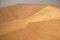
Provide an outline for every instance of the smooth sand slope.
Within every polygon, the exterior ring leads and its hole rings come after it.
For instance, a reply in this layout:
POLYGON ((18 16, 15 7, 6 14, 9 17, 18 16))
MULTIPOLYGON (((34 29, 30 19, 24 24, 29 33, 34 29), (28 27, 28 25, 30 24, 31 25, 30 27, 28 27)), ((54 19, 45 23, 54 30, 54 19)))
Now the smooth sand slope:
POLYGON ((48 6, 46 7, 34 14, 28 18, 27 17, 27 21, 32 22, 36 22, 43 21, 56 19, 60 19, 60 9, 56 8, 57 7, 48 6))
MULTIPOLYGON (((3 20, 2 19, 4 19, 4 17, 2 16, 3 18, 1 18, 1 23, 0 24, 1 28, 0 28, 0 40, 60 40, 60 9, 56 8, 56 7, 52 7, 52 6, 44 5, 44 8, 43 5, 31 5, 30 6, 28 5, 28 7, 27 7, 27 5, 24 5, 24 7, 26 6, 26 9, 25 10, 27 11, 27 16, 26 13, 25 14, 23 14, 24 16, 21 15, 18 10, 19 15, 17 15, 18 17, 17 18, 15 16, 13 16, 13 19, 12 16, 9 16, 5 21, 3 20), (31 13, 29 13, 30 11, 28 11, 29 10, 29 7, 31 9, 31 13), (10 20, 7 20, 7 19, 10 19, 10 20), (26 10, 28 8, 28 10, 26 10), (33 8, 34 10, 32 10, 33 8), (35 11, 34 13, 33 11, 35 11), (11 19, 9 17, 11 17, 11 19), (40 9, 42 9, 40 10, 40 9), (28 15, 28 14, 30 14, 28 15), (36 6, 36 7, 35 6, 36 6), (35 8, 34 7, 35 7, 35 8), (37 7, 37 8, 36 7, 37 7), (36 8, 36 9, 35 8, 36 8), (20 15, 21 15, 21 16, 20 15), (3 22, 4 21, 4 22, 3 22)), ((1 10, 1 15, 3 11, 3 9, 1 10)), ((22 9, 24 9, 23 7, 22 9)), ((8 13, 6 12, 8 14, 9 12, 8 13)), ((13 8, 15 8, 13 7, 13 8)), ((21 7, 21 6, 20 7, 21 7)), ((13 12, 13 11, 12 11, 13 12)), ((14 11, 15 12, 15 11, 14 11)), ((22 13, 23 13, 23 12, 22 13)), ((17 13, 16 13, 17 14, 17 13)), ((13 14, 14 15, 14 14, 13 14)))
POLYGON ((13 31, 17 29, 23 28, 25 26, 24 23, 25 25, 25 20, 23 19, 25 19, 32 15, 36 12, 47 6, 48 5, 31 5, 25 4, 27 5, 23 4, 18 5, 20 4, 16 5, 4 8, 0 8, 0 35, 2 35, 9 32, 13 31))

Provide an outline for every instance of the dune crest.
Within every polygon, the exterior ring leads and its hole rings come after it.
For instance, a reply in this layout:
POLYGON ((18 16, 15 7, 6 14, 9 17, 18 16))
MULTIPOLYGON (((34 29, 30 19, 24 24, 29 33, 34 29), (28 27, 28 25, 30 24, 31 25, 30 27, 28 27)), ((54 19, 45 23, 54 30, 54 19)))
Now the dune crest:
POLYGON ((1 27, 0 31, 0 35, 1 35, 14 31, 19 30, 19 29, 27 27, 28 24, 32 22, 38 22, 50 20, 60 19, 60 9, 50 6, 48 6, 44 8, 31 16, 21 21, 22 20, 18 20, 11 22, 13 21, 9 22, 0 24, 1 27), (1 28, 3 27, 4 27, 6 28, 1 28))
POLYGON ((26 20, 29 22, 34 22, 45 21, 49 20, 60 19, 60 9, 50 6, 48 6, 44 8, 31 16, 26 20))

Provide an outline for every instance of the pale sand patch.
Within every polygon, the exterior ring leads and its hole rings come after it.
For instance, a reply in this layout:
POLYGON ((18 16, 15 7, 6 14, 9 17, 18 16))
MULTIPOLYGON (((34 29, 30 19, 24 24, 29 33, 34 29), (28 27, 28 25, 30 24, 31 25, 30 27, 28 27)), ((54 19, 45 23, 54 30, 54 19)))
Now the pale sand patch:
POLYGON ((60 9, 50 6, 47 6, 47 7, 39 11, 28 18, 27 19, 28 22, 33 22, 44 21, 49 20, 60 19, 60 9))

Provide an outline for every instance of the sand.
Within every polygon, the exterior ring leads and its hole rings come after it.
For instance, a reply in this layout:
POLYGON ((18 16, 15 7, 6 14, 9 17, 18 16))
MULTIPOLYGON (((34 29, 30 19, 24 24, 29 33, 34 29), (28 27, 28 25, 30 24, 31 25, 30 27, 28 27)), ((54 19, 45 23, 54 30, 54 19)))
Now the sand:
POLYGON ((10 6, 10 7, 6 7, 6 8, 0 8, 0 40, 60 40, 60 9, 52 6, 49 6, 49 5, 29 5, 27 4, 26 5, 24 4, 24 5, 18 4, 18 5, 10 6), (43 13, 42 16, 41 13, 43 13), (43 21, 40 21, 40 20, 43 20, 43 21), (43 17, 42 19, 40 18, 43 17), (47 17, 45 17, 46 15, 47 17), (54 13, 55 13, 55 16, 54 13), (38 21, 37 18, 38 18, 38 21), (53 10, 51 11, 51 10, 53 10), (47 8, 46 7, 47 7, 47 8), (46 9, 45 8, 46 8, 46 9), (42 10, 43 10, 43 11, 42 10), (49 10, 49 11, 48 10, 49 10), (42 11, 42 12, 41 12, 42 11), (44 14, 45 13, 45 14, 44 14), (50 14, 51 13, 51 14, 50 14), (56 15, 57 14, 57 15, 56 15), (44 16, 44 17, 43 17, 44 16), (49 16, 50 16, 50 17, 49 16), (39 17, 39 18, 38 18, 39 17), (46 20, 45 20, 46 19, 46 20))

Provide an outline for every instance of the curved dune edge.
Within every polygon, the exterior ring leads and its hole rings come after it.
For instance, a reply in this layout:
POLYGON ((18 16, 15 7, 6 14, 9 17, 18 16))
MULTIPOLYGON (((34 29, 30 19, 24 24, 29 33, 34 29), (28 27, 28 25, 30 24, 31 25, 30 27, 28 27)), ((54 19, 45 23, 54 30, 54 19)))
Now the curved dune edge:
POLYGON ((10 32, 18 30, 27 26, 28 22, 27 24, 27 21, 23 20, 15 20, 15 21, 4 23, 0 24, 0 35, 3 35, 10 32), (4 28, 3 29, 3 27, 4 27, 4 28))
MULTIPOLYGON (((59 19, 60 18, 60 9, 58 9, 51 6, 48 6, 47 8, 42 9, 43 11, 42 12, 43 12, 42 16, 36 14, 36 15, 35 14, 32 17, 30 17, 25 20, 22 20, 22 21, 17 20, 13 22, 10 22, 10 23, 4 23, 4 24, 0 24, 1 27, 4 27, 5 26, 5 28, 4 29, 1 28, 1 29, 0 29, 1 31, 0 31, 0 35, 2 35, 12 31, 11 32, 22 28, 27 27, 27 24, 31 22, 37 22, 41 20, 42 21, 43 20, 43 21, 47 21, 45 20, 46 18, 47 20, 53 20, 53 19, 57 19, 58 18, 59 19), (58 14, 56 13, 55 15, 53 14, 53 15, 51 14, 51 15, 48 14, 49 12, 47 12, 48 16, 46 14, 44 14, 46 10, 45 9, 49 9, 49 11, 55 13, 57 10, 58 14), (36 15, 39 17, 43 17, 43 19, 40 19, 40 20, 39 19, 36 21, 36 19, 33 19, 36 18, 36 15), (47 16, 47 17, 45 18, 45 17, 43 17, 43 16, 47 16), (54 17, 52 18, 51 15, 54 17), (49 15, 51 18, 48 17, 49 15), (55 10, 54 12, 53 10, 55 10), (56 14, 58 15, 56 16, 56 14), (55 17, 57 17, 55 18, 55 17), (51 9, 51 10, 50 9, 51 9), (52 11, 51 10, 52 10, 52 11), (48 19, 47 18, 48 18, 48 19), (31 21, 32 20, 32 21, 31 21)), ((37 13, 40 14, 40 12, 37 13)), ((48 10, 47 10, 48 11, 48 10)))
POLYGON ((34 14, 25 20, 27 20, 29 22, 36 22, 49 20, 60 19, 60 9, 50 6, 48 6, 46 7, 34 14))
POLYGON ((25 26, 25 28, 14 31, 1 36, 0 35, 0 40, 60 40, 60 20, 49 20, 51 21, 47 20, 49 21, 37 22, 33 22, 28 24, 26 28, 25 26))
POLYGON ((40 5, 39 3, 38 5, 36 4, 36 5, 33 5, 33 4, 17 4, 18 5, 8 6, 8 7, 0 8, 0 35, 2 35, 12 31, 20 29, 21 27, 23 28, 22 26, 24 26, 24 23, 26 24, 25 22, 26 20, 23 19, 27 18, 27 17, 31 16, 33 14, 38 11, 41 10, 43 8, 49 5, 40 5), (24 20, 24 22, 22 20, 24 20), (28 14, 26 15, 26 14, 28 14), (21 23, 23 23, 21 24, 21 23), (24 11, 24 12, 23 11, 24 11), (22 26, 21 25, 22 25, 22 26))
POLYGON ((27 18, 35 13, 40 10, 43 9, 43 8, 48 6, 48 5, 36 4, 37 5, 29 4, 19 4, 15 5, 2 8, 0 8, 0 23, 10 22, 16 20, 26 19, 27 18), (27 14, 27 15, 26 16, 26 14, 27 14))

